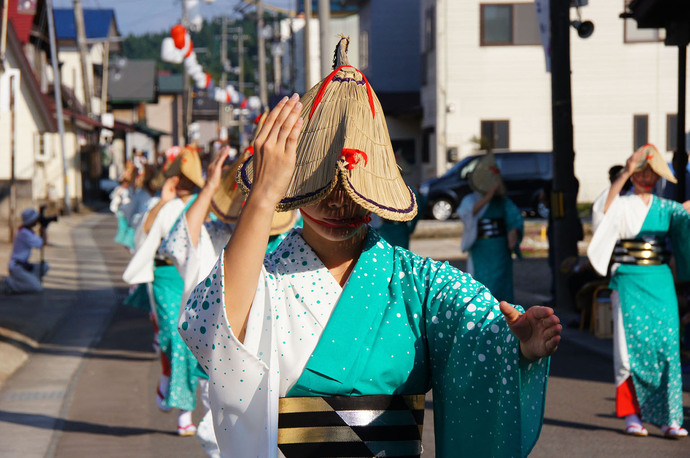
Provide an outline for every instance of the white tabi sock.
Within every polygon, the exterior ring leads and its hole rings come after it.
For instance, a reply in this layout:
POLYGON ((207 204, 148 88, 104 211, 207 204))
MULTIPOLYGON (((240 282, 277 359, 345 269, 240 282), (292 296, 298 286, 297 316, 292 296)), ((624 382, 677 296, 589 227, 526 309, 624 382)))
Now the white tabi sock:
POLYGON ((180 410, 180 412, 178 418, 178 427, 185 427, 191 424, 192 424, 192 411, 190 410, 180 410))

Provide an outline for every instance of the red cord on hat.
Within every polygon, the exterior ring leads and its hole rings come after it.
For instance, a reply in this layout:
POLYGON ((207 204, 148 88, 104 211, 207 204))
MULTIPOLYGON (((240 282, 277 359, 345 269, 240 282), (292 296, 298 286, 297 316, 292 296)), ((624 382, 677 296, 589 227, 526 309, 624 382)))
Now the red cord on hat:
POLYGON ((337 68, 326 77, 318 91, 313 104, 309 116, 310 120, 317 106, 322 99, 326 89, 328 85, 339 71, 343 68, 352 68, 360 73, 366 85, 369 103, 372 111, 372 117, 375 117, 375 109, 373 99, 373 94, 370 86, 365 76, 361 71, 354 67, 350 65, 343 65, 337 68))
POLYGON ((341 152, 341 157, 348 163, 346 167, 349 171, 350 170, 354 169, 355 165, 360 162, 360 158, 364 157, 364 166, 367 166, 368 158, 366 153, 360 150, 356 149, 344 148, 341 152))

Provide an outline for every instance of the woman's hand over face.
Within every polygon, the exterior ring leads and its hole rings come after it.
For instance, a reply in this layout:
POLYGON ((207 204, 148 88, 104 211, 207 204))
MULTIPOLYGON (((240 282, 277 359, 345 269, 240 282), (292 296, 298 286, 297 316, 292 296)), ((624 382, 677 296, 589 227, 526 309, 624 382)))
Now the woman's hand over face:
POLYGON ((254 178, 252 186, 252 194, 257 193, 275 206, 284 196, 294 172, 295 168, 297 142, 303 123, 299 115, 302 108, 298 95, 294 94, 291 98, 284 98, 270 113, 258 134, 254 144, 255 153, 254 158, 254 178))

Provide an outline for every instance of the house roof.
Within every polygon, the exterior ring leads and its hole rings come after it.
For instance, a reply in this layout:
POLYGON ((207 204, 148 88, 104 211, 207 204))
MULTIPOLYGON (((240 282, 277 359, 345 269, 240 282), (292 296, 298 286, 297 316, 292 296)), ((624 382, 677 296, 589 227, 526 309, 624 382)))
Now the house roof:
MULTIPOLYGON (((111 24, 115 26, 117 32, 117 25, 115 19, 115 14, 113 9, 83 9, 85 34, 87 39, 100 39, 110 37, 111 24)), ((60 9, 56 8, 54 11, 54 16, 56 28, 56 35, 58 40, 76 40, 76 29, 73 9, 60 9)))
POLYGON ((180 74, 174 74, 168 75, 160 74, 157 76, 158 82, 158 92, 166 94, 179 94, 184 92, 184 76, 180 74))
POLYGON ((17 36, 20 42, 23 44, 28 42, 32 30, 34 17, 36 13, 36 8, 37 0, 9 0, 8 7, 8 19, 13 25, 17 36))
POLYGON ((13 22, 9 22, 7 30, 7 40, 8 52, 10 52, 16 57, 22 76, 22 84, 26 83, 30 95, 35 102, 38 111, 33 113, 44 122, 46 131, 56 132, 56 125, 53 116, 48 107, 48 102, 40 89, 40 86, 26 57, 23 51, 21 43, 15 31, 13 22))
POLYGON ((147 102, 155 100, 156 96, 156 77, 155 68, 156 62, 153 60, 142 60, 120 59, 116 62, 111 62, 109 69, 109 77, 108 96, 111 103, 115 104, 147 102))

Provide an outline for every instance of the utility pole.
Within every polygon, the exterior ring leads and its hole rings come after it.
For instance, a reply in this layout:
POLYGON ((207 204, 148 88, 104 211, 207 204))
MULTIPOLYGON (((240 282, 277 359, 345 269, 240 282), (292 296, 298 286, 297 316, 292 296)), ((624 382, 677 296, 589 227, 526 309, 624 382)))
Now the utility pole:
POLYGON ((687 29, 688 25, 684 24, 686 29, 683 37, 677 41, 678 51, 678 89, 677 112, 677 136, 676 140, 677 146, 672 161, 677 179, 675 199, 679 202, 683 202, 687 199, 686 192, 686 169, 688 162, 688 155, 686 149, 686 134, 685 130, 686 120, 685 112, 686 108, 686 78, 687 56, 686 50, 690 34, 687 29))
POLYGON ((256 3, 257 25, 258 51, 259 93, 260 100, 263 108, 267 107, 268 103, 267 99, 266 78, 266 71, 265 40, 263 35, 264 21, 264 12, 262 0, 257 0, 256 3))
POLYGON ((305 87, 305 91, 309 90, 312 86, 311 75, 311 54, 310 50, 311 34, 311 29, 310 25, 312 16, 312 0, 304 0, 304 14, 305 18, 304 37, 304 53, 305 87))
POLYGON ((295 0, 295 5, 294 12, 290 16, 289 26, 290 30, 290 92, 295 92, 296 90, 295 78, 296 74, 296 65, 295 61, 296 55, 296 48, 294 28, 294 21, 295 15, 297 11, 297 0, 295 0))
POLYGON ((91 91, 88 71, 87 56, 86 41, 83 12, 81 2, 81 0, 73 0, 74 8, 74 15, 76 34, 76 41, 80 56, 83 89, 84 95, 84 103, 88 116, 92 116, 93 112, 92 107, 91 91))
MULTIPOLYGON (((191 88, 190 87, 188 74, 185 66, 183 64, 183 120, 184 118, 183 127, 183 135, 185 143, 189 142, 189 129, 188 127, 191 122, 192 106, 191 88)), ((188 30, 189 23, 186 3, 182 0, 183 15, 182 16, 182 25, 188 30)))
POLYGON ((104 44, 104 48, 103 77, 103 81, 101 91, 101 106, 100 113, 101 115, 107 112, 107 101, 109 78, 109 63, 110 41, 110 37, 109 35, 104 44))
POLYGON ((555 299, 558 307, 573 309, 573 294, 569 290, 567 279, 560 267, 565 259, 578 255, 577 244, 577 229, 580 225, 576 207, 578 183, 574 175, 574 163, 570 56, 570 33, 569 2, 562 0, 550 0, 551 46, 552 127, 553 137, 553 181, 551 195, 551 215, 553 234, 552 238, 554 259, 555 299))
MULTIPOLYGON (((238 90, 240 94, 244 95, 244 49, 243 51, 244 43, 244 35, 242 22, 239 26, 231 29, 233 32, 237 33, 237 37, 238 45, 237 43, 238 63, 239 61, 238 68, 239 73, 238 76, 238 90)), ((240 107, 238 118, 238 140, 239 146, 238 151, 241 152, 243 151, 245 139, 244 138, 244 118, 240 107)))
POLYGON ((65 153, 65 139, 64 120, 61 93, 61 77, 58 62, 58 54, 55 29, 52 0, 46 0, 46 7, 49 35, 51 58, 53 73, 53 80, 56 110, 57 125, 59 133, 63 173, 64 195, 64 210, 66 214, 70 215, 69 185, 68 181, 67 164, 65 153))
MULTIPOLYGON (((227 16, 223 15, 222 20, 221 43, 221 63, 222 69, 220 81, 220 88, 225 89, 227 85, 227 76, 226 72, 227 62, 227 16)), ((222 140, 227 138, 227 129, 225 119, 225 112, 226 104, 220 101, 219 106, 219 136, 222 140)))
POLYGON ((273 93, 277 95, 280 94, 282 85, 282 69, 281 62, 283 50, 281 38, 280 22, 278 12, 275 15, 273 26, 273 37, 271 46, 271 50, 273 59, 273 83, 274 81, 273 93))
POLYGON ((15 113, 15 97, 18 86, 15 81, 19 78, 19 74, 9 77, 9 104, 10 126, 9 136, 10 148, 10 209, 9 216, 10 242, 14 242, 15 230, 16 206, 16 187, 15 166, 16 144, 16 131, 15 126, 16 122, 15 113))
POLYGON ((320 42, 320 78, 326 77, 330 72, 332 61, 332 50, 329 43, 330 35, 330 0, 319 0, 318 5, 319 28, 320 42))

